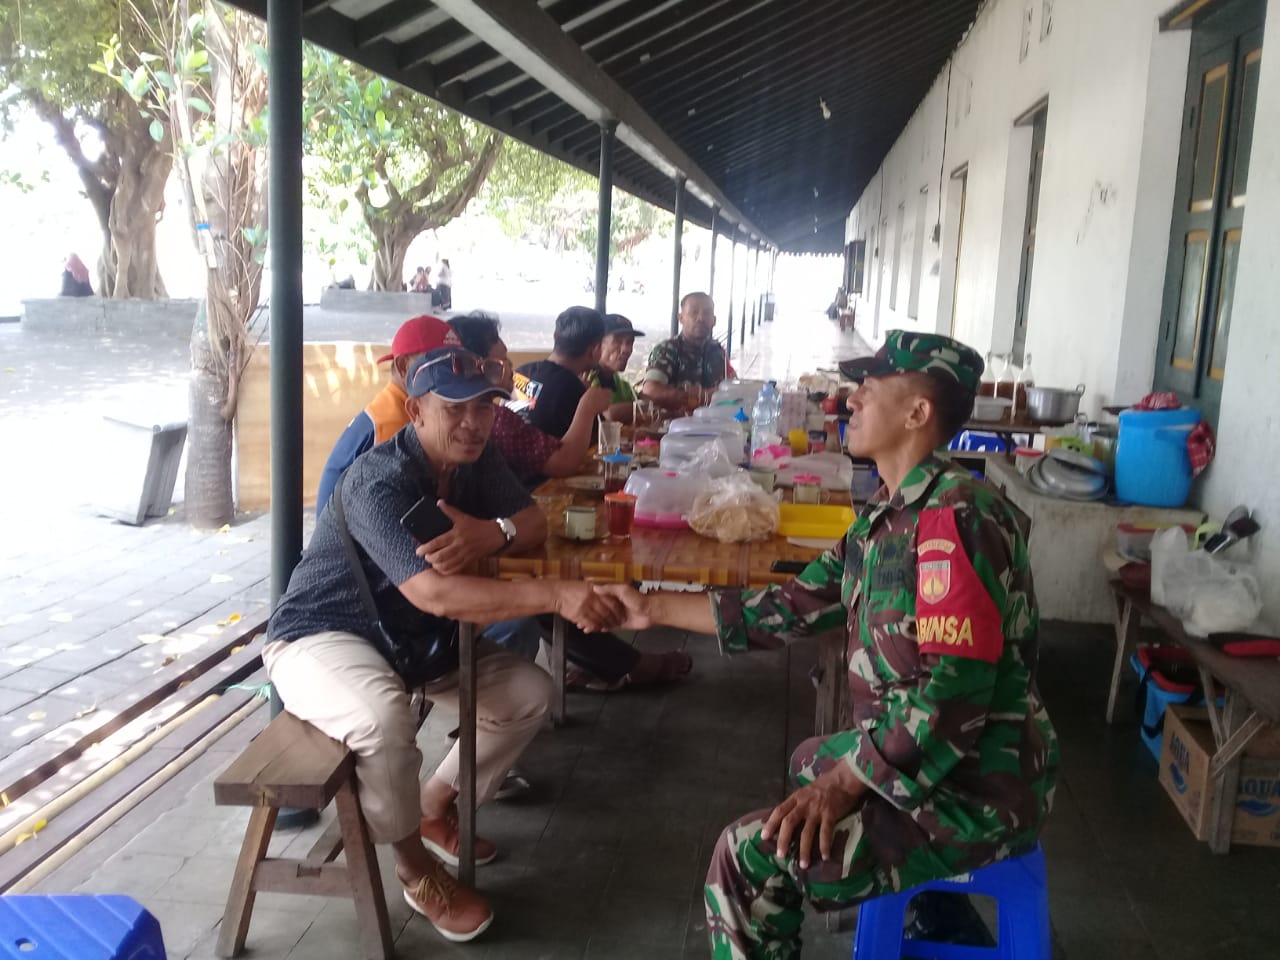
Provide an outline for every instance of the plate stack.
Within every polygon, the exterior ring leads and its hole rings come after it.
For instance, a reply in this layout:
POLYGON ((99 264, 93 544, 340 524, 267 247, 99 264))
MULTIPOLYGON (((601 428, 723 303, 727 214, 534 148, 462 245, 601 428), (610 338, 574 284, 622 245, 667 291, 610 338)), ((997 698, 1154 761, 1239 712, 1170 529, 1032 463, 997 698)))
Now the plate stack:
POLYGON ((1027 472, 1027 477, 1033 488, 1044 495, 1068 500, 1083 501, 1099 500, 1106 496, 1108 488, 1108 478, 1106 466, 1098 460, 1072 450, 1055 447, 1038 460, 1027 472))

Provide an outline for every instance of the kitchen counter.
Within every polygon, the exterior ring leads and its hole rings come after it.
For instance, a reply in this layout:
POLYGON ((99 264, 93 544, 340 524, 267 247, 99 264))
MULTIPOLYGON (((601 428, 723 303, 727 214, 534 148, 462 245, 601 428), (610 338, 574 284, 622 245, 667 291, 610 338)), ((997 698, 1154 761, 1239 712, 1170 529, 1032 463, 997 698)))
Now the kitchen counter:
POLYGON ((1043 495, 1034 489, 1002 455, 986 456, 986 478, 1032 519, 1029 550, 1041 618, 1077 622, 1111 622, 1114 618, 1114 606, 1102 555, 1114 542, 1114 528, 1121 523, 1183 523, 1199 525, 1205 515, 1194 509, 1174 509, 1063 500, 1043 495))

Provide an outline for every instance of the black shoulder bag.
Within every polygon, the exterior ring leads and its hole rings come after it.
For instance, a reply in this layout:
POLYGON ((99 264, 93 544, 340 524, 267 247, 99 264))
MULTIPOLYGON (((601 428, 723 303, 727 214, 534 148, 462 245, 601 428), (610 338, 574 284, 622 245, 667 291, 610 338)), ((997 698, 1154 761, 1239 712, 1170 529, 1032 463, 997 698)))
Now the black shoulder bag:
POLYGON ((339 482, 332 496, 331 507, 335 512, 336 526, 344 546, 349 566, 357 582, 370 624, 372 642, 376 648, 408 686, 419 685, 434 679, 440 674, 439 663, 425 655, 420 644, 401 642, 386 629, 377 607, 355 543, 348 528, 343 507, 342 492, 346 475, 339 482))

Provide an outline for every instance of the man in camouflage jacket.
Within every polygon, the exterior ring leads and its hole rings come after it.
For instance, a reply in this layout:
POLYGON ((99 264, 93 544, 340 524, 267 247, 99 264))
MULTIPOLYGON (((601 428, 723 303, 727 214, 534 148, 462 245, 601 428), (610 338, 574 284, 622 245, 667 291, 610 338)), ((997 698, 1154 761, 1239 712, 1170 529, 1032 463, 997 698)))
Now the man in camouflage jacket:
POLYGON ((862 384, 850 398, 849 451, 874 458, 886 485, 864 508, 842 542, 786 585, 699 597, 614 590, 629 605, 636 628, 658 623, 717 633, 724 653, 773 648, 826 631, 845 628, 853 729, 805 741, 792 757, 791 772, 799 788, 774 809, 749 814, 722 832, 705 885, 708 927, 714 958, 789 958, 799 954, 803 899, 821 910, 836 909, 1023 853, 1034 845, 1052 800, 1058 762, 1057 739, 1035 688, 1038 615, 1028 558, 1026 517, 990 487, 935 454, 970 415, 983 361, 969 348, 947 337, 892 331, 876 356, 843 364, 842 371, 862 384))

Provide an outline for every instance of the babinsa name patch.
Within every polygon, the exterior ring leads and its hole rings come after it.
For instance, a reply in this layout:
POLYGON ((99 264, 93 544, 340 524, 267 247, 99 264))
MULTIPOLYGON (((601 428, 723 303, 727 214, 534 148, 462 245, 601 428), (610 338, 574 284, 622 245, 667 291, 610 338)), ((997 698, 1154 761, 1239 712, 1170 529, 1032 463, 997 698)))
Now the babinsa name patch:
POLYGON ((917 562, 916 621, 917 641, 920 653, 971 658, 993 663, 1000 659, 1003 648, 1002 622, 996 604, 982 583, 960 542, 953 509, 936 508, 921 511, 917 525, 917 562))

